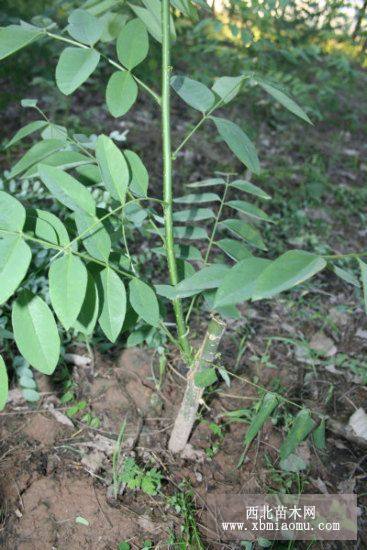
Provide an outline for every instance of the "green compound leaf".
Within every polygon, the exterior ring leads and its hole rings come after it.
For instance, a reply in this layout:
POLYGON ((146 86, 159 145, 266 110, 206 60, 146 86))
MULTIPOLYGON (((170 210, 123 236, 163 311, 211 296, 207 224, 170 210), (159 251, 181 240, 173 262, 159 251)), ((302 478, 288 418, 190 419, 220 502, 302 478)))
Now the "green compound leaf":
POLYGON ((85 296, 88 276, 86 268, 80 258, 69 253, 51 263, 49 274, 49 289, 52 307, 65 329, 68 330, 75 322, 79 314, 83 304, 85 296))
POLYGON ((210 202, 216 202, 216 201, 220 202, 220 196, 214 193, 209 192, 207 193, 188 194, 181 197, 174 198, 174 202, 180 204, 200 204, 210 202))
POLYGON ((173 215, 173 221, 182 223, 189 222, 194 222, 206 220, 215 218, 215 214, 213 210, 209 208, 201 208, 193 207, 189 209, 176 212, 173 215))
POLYGON ((260 174, 260 168, 259 161, 255 147, 243 130, 236 124, 231 121, 225 119, 211 116, 211 118, 215 124, 220 135, 225 142, 238 159, 253 172, 256 174, 260 174))
POLYGON ((271 218, 263 211, 257 207, 251 204, 246 201, 240 200, 227 201, 226 205, 241 212, 254 219, 268 222, 272 222, 271 218))
POLYGON ((96 208, 94 200, 89 190, 85 187, 77 180, 59 168, 40 164, 39 167, 39 174, 42 181, 54 197, 71 210, 78 211, 82 210, 94 216, 96 208))
POLYGON ((246 433, 244 440, 244 444, 247 448, 253 440, 261 429, 266 421, 271 415, 274 410, 278 404, 278 399, 276 395, 272 393, 267 393, 264 397, 257 413, 252 420, 250 425, 246 433))
POLYGON ((210 178, 208 179, 194 182, 186 184, 188 188, 199 188, 203 187, 220 186, 225 185, 226 181, 222 178, 210 178))
POLYGON ((81 43, 92 46, 101 38, 104 28, 103 22, 86 11, 82 9, 77 9, 70 13, 68 20, 69 24, 67 30, 70 36, 81 43))
POLYGON ((322 257, 300 250, 290 250, 273 261, 263 272, 258 279, 256 285, 253 295, 253 300, 257 300, 271 297, 285 290, 287 290, 307 280, 320 271, 326 266, 326 262, 322 257))
POLYGON ((229 270, 225 275, 222 282, 217 291, 214 302, 214 308, 236 305, 250 299, 256 285, 257 280, 266 267, 270 265, 271 261, 260 258, 251 257, 241 261, 229 270))
POLYGON ((48 123, 42 120, 41 120, 31 122, 16 132, 12 139, 7 143, 6 148, 10 148, 23 139, 28 136, 44 128, 48 123))
POLYGON ((54 372, 58 362, 60 351, 60 341, 55 320, 49 307, 40 297, 34 295, 28 290, 23 290, 13 305, 12 316, 12 320, 15 342, 20 352, 27 361, 36 369, 42 373, 50 375, 54 372))
POLYGON ((244 79, 242 76, 236 77, 232 77, 224 76, 216 79, 211 89, 222 99, 224 103, 227 103, 234 99, 241 89, 242 84, 244 79))
POLYGON ((20 236, 14 235, 7 235, 2 237, 0 231, 0 279, 1 283, 0 288, 0 305, 6 302, 14 293, 24 278, 28 270, 31 259, 31 251, 29 247, 20 236))
POLYGON ((270 195, 267 194, 267 193, 257 186, 245 180, 241 180, 239 179, 230 183, 230 187, 232 187, 253 195, 254 195, 262 199, 267 200, 271 199, 270 195))
POLYGON ((132 75, 127 71, 117 71, 112 74, 108 82, 106 90, 106 101, 108 109, 112 116, 116 118, 123 116, 127 112, 128 112, 135 102, 138 94, 138 87, 132 75))
POLYGON ((125 203, 126 193, 129 180, 129 168, 124 156, 112 140, 108 137, 104 135, 100 135, 97 140, 96 149, 96 157, 101 171, 103 183, 114 199, 120 201, 122 205, 125 203))
POLYGON ((42 30, 34 30, 15 25, 11 25, 0 29, 0 60, 1 60, 18 51, 40 37, 44 34, 42 30))
POLYGON ((80 236, 84 246, 88 252, 92 257, 104 262, 108 261, 111 251, 111 239, 109 234, 102 223, 99 223, 99 219, 97 216, 93 216, 81 211, 77 211, 75 214, 75 220, 79 235, 80 236))
POLYGON ((56 68, 56 83, 60 91, 66 95, 70 95, 84 83, 89 78, 96 68, 100 59, 100 54, 96 51, 88 48, 84 49, 76 47, 67 47, 62 52, 56 68))
POLYGON ((126 293, 125 288, 120 278, 111 268, 107 267, 100 272, 99 277, 101 292, 100 298, 101 304, 101 312, 99 318, 99 323, 101 328, 108 339, 114 343, 121 331, 125 317, 126 311, 126 293))
POLYGON ((222 283, 225 276, 229 269, 228 265, 220 264, 215 264, 203 268, 184 280, 174 287, 176 295, 181 298, 192 296, 204 290, 216 288, 222 283))
MULTIPOLYGON (((54 245, 65 247, 70 243, 68 232, 64 225, 55 215, 50 212, 37 209, 27 209, 27 215, 25 227, 25 231, 33 232, 34 236, 37 238, 50 243, 50 248, 54 245)), ((75 250, 77 245, 74 243, 71 248, 75 250)), ((44 242, 42 246, 46 247, 47 246, 44 242)))
POLYGON ((307 436, 311 432, 315 426, 315 422, 312 420, 310 411, 306 409, 302 409, 297 415, 290 431, 287 435, 285 439, 280 448, 280 456, 281 460, 286 459, 307 436))
POLYGON ((146 57, 149 50, 149 43, 148 34, 144 23, 140 20, 135 18, 127 23, 122 29, 118 37, 116 46, 117 50, 117 55, 119 60, 123 66, 130 70, 132 69, 142 62, 146 57))
POLYGON ((130 173, 130 179, 129 188, 132 193, 137 196, 142 197, 146 197, 149 183, 149 175, 147 170, 144 164, 138 155, 134 152, 130 150, 125 150, 124 155, 127 161, 129 167, 130 173))
POLYGON ((3 191, 0 191, 0 237, 1 235, 1 230, 6 231, 19 232, 23 229, 26 217, 26 212, 23 206, 19 201, 9 194, 3 191))
POLYGON ((251 225, 241 220, 235 219, 228 219, 221 222, 220 223, 221 226, 227 229, 236 236, 246 241, 253 246, 261 250, 266 251, 267 249, 259 231, 251 225))
POLYGON ((213 92, 203 84, 186 76, 172 76, 170 82, 172 87, 185 103, 194 108, 204 113, 208 111, 213 106, 215 99, 213 92))
POLYGON ((129 297, 131 305, 137 314, 147 323, 157 328, 159 324, 159 304, 154 290, 148 285, 142 281, 134 277, 129 284, 129 297))
MULTIPOLYGON (((58 151, 51 154, 42 160, 42 164, 49 166, 54 166, 64 170, 75 168, 82 166, 96 166, 91 164, 91 159, 85 155, 83 155, 75 151, 58 151)), ((27 179, 37 177, 39 177, 39 170, 38 172, 39 165, 34 165, 21 175, 21 179, 27 179)))
POLYGON ((6 404, 8 396, 8 389, 9 385, 7 371, 6 366, 3 359, 1 355, 0 356, 0 411, 3 410, 6 404))
POLYGON ((234 239, 225 238, 216 242, 215 245, 225 252, 230 258, 236 261, 240 261, 244 259, 252 256, 251 251, 243 243, 239 241, 234 239))
POLYGON ((10 173, 10 177, 15 177, 27 170, 38 163, 41 162, 57 151, 65 147, 65 141, 58 139, 51 139, 47 140, 44 140, 40 142, 33 145, 25 154, 13 167, 10 173))
POLYGON ((87 286, 86 288, 85 297, 80 312, 76 321, 73 325, 76 331, 81 333, 86 336, 92 335, 98 318, 99 310, 99 298, 96 283, 92 275, 88 272, 87 286))
POLYGON ((288 97, 285 93, 269 83, 262 79, 257 78, 253 79, 270 95, 275 98, 278 102, 288 110, 300 118, 309 123, 313 124, 307 115, 295 101, 288 97))

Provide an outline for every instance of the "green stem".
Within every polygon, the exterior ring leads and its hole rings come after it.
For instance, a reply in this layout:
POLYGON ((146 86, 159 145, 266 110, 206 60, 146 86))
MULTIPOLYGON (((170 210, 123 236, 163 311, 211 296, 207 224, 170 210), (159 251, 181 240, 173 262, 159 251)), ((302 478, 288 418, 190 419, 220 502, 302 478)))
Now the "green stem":
MULTIPOLYGON (((168 267, 171 285, 175 286, 178 282, 177 268, 174 250, 173 221, 172 158, 170 124, 170 75, 171 71, 170 60, 170 5, 169 0, 162 0, 162 104, 161 108, 162 116, 163 165, 163 189, 164 209, 165 231, 165 244, 168 267)), ((179 299, 174 299, 173 305, 177 326, 178 337, 182 351, 188 359, 190 355, 190 346, 187 335, 187 329, 183 314, 182 305, 179 299)))

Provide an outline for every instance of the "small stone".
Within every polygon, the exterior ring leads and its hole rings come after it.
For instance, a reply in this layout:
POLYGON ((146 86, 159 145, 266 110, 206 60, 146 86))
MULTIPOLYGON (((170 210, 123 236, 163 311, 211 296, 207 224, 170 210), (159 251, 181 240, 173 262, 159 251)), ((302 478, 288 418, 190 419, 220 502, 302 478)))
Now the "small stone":
POLYGON ((350 418, 348 424, 352 429, 355 434, 359 437, 367 441, 367 415, 363 408, 358 408, 353 414, 350 418))
POLYGON ((367 340, 367 330, 359 329, 356 332, 356 336, 362 339, 367 340))
POLYGON ((101 451, 95 450, 89 454, 84 457, 83 458, 81 462, 82 465, 86 467, 86 468, 90 473, 95 474, 99 471, 101 470, 105 456, 101 451))
POLYGON ((321 331, 313 336, 309 344, 311 349, 315 351, 320 355, 326 357, 332 357, 337 353, 337 349, 332 339, 328 337, 321 331))
POLYGON ((336 307, 334 307, 329 310, 329 314, 328 315, 329 317, 336 325, 341 326, 345 326, 347 325, 349 321, 349 317, 347 314, 336 307))

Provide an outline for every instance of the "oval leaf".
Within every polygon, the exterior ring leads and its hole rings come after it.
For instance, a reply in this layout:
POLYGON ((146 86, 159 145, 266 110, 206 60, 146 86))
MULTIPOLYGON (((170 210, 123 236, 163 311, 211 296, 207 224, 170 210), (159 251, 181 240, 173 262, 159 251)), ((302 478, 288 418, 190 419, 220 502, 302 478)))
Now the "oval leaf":
POLYGON ((240 261, 251 256, 252 255, 249 249, 241 242, 237 240, 233 239, 226 238, 220 240, 215 243, 215 245, 225 252, 230 258, 236 261, 240 261))
POLYGON ((13 305, 12 316, 12 320, 15 342, 20 352, 27 361, 36 369, 42 373, 50 375, 54 372, 58 362, 60 351, 60 341, 55 320, 50 309, 44 301, 39 297, 34 295, 28 290, 24 290, 19 296, 13 305))
POLYGON ((175 288, 176 296, 182 298, 191 296, 197 294, 203 290, 217 288, 222 282, 226 273, 228 272, 229 268, 228 266, 221 264, 213 264, 213 265, 205 267, 198 271, 192 276, 181 281, 175 288))
POLYGON ((208 111, 213 106, 215 99, 215 97, 211 90, 201 83, 185 76, 173 76, 170 81, 172 87, 185 103, 194 108, 204 113, 208 111))
POLYGON ((67 207, 75 211, 83 210, 91 215, 94 215, 96 209, 94 200, 89 190, 74 178, 65 172, 58 168, 45 165, 39 165, 39 175, 44 184, 55 198, 67 207))
POLYGON ((153 289, 148 285, 142 281, 134 277, 129 284, 129 297, 131 305, 137 314, 147 323, 157 328, 159 324, 159 307, 156 295, 153 289))
POLYGON ((138 155, 134 152, 130 150, 125 150, 124 154, 129 166, 130 172, 130 181, 129 188, 131 192, 140 197, 146 197, 148 188, 149 181, 149 177, 148 172, 144 164, 138 155))
MULTIPOLYGON (((66 247, 70 242, 69 236, 67 230, 62 222, 55 215, 50 212, 37 209, 36 210, 28 209, 26 222, 25 231, 32 231, 35 237, 49 243, 51 249, 53 244, 59 246, 66 247)), ((75 249, 77 245, 75 244, 70 248, 75 249)), ((42 246, 46 247, 47 246, 44 242, 42 246)))
POLYGON ((215 193, 208 192, 206 193, 193 193, 185 195, 184 196, 175 198, 174 202, 181 204, 201 204, 203 203, 221 201, 220 196, 215 193))
POLYGON ((29 44, 44 34, 42 30, 30 29, 15 25, 12 25, 1 29, 0 30, 0 60, 1 60, 16 52, 29 44))
POLYGON ((51 263, 49 274, 49 289, 52 306, 55 312, 65 329, 68 330, 75 322, 79 314, 84 301, 87 283, 87 270, 80 258, 69 253, 51 263))
POLYGON ((237 77, 231 77, 226 76, 222 77, 218 77, 212 87, 212 90, 222 99, 224 103, 228 103, 239 93, 244 77, 241 76, 237 77))
POLYGON ((305 112, 299 106, 296 102, 287 96, 284 92, 267 82, 261 79, 256 78, 255 80, 264 90, 278 101, 282 105, 291 112, 308 123, 313 124, 309 118, 305 112))
POLYGON ((31 260, 31 251, 29 247, 20 236, 7 235, 0 239, 0 279, 1 283, 0 288, 0 304, 5 303, 12 295, 18 287, 26 274, 31 260))
POLYGON ((243 130, 236 124, 231 121, 221 118, 215 117, 211 117, 215 124, 220 135, 231 150, 244 165, 256 174, 260 174, 260 168, 259 161, 255 147, 243 130))
POLYGON ((230 186, 245 192, 256 196, 262 199, 268 200, 272 198, 268 194, 267 193, 257 186, 245 180, 241 180, 239 179, 230 183, 230 186))
POLYGON ((100 272, 99 278, 101 289, 101 313, 99 317, 99 324, 104 333, 110 341, 114 343, 121 331, 125 317, 126 311, 126 293, 125 288, 119 276, 110 268, 107 267, 100 272))
POLYGON ((236 305, 251 298, 253 292, 258 278, 264 270, 271 262, 268 260, 260 258, 250 257, 240 262, 230 269, 225 275, 217 291, 214 302, 214 308, 236 305))
POLYGON ((88 48, 84 49, 76 47, 66 47, 63 51, 59 59, 56 69, 56 83, 61 92, 66 95, 70 95, 86 81, 95 70, 100 60, 100 54, 96 51, 88 48))
POLYGON ((6 148, 9 148, 14 145, 20 141, 24 138, 41 129, 48 125, 47 121, 40 120, 34 121, 28 124, 16 132, 12 139, 7 143, 6 148))
POLYGON ((92 335, 98 318, 99 308, 99 299, 96 282, 88 270, 87 276, 88 274, 87 285, 84 300, 80 312, 76 321, 73 326, 79 332, 87 336, 92 335))
POLYGON ((96 149, 96 157, 101 171, 103 183, 114 199, 119 200, 123 205, 125 202, 126 192, 129 180, 129 171, 127 163, 122 153, 111 139, 104 135, 100 135, 97 140, 96 149))
POLYGON ((111 239, 109 234, 102 223, 101 224, 96 216, 91 216, 84 212, 80 211, 75 213, 75 220, 79 235, 87 251, 92 257, 104 262, 107 262, 111 251, 111 239))
POLYGON ((263 211, 257 207, 251 204, 246 201, 240 200, 227 201, 226 205, 236 210, 245 214, 245 215, 255 219, 263 221, 272 222, 271 218, 263 211))
POLYGON ((110 114, 116 118, 124 115, 130 109, 137 99, 138 91, 138 87, 132 75, 127 71, 118 71, 113 73, 108 82, 106 90, 106 101, 110 114))
POLYGON ((44 140, 40 142, 33 145, 26 153, 13 167, 10 173, 10 177, 15 177, 27 170, 33 166, 47 158, 52 154, 61 149, 65 147, 65 141, 58 139, 50 139, 48 140, 44 140))
POLYGON ((255 300, 271 297, 285 290, 287 290, 301 283, 310 278, 325 267, 326 263, 323 258, 307 252, 299 250, 291 250, 280 256, 268 266, 258 278, 252 298, 255 300))
POLYGON ((26 212, 22 204, 16 199, 14 197, 3 191, 0 191, 0 230, 16 232, 21 231, 23 229, 26 217, 26 212))
POLYGON ((86 11, 82 9, 77 9, 71 13, 68 19, 69 24, 67 30, 70 36, 80 42, 92 46, 99 40, 103 32, 104 28, 103 22, 86 11))
POLYGON ((135 18, 127 23, 122 29, 118 37, 116 46, 118 58, 124 67, 130 70, 142 62, 146 58, 149 48, 149 43, 148 34, 144 23, 140 20, 135 18))
POLYGON ((243 239, 255 247, 265 251, 267 249, 260 234, 258 230, 251 225, 241 220, 235 219, 228 219, 220 222, 220 226, 224 227, 237 236, 243 239))

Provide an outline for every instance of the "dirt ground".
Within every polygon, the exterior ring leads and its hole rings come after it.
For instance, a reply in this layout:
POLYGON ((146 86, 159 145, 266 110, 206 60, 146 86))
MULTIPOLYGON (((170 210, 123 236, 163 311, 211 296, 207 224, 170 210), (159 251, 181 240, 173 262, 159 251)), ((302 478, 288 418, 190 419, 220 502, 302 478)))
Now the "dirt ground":
MULTIPOLYGON (((342 430, 354 410, 366 403, 366 387, 352 382, 350 373, 316 366, 316 378, 312 386, 305 384, 305 372, 310 368, 299 350, 293 351, 281 341, 274 343, 269 359, 276 370, 252 359, 260 356, 264 340, 278 328, 277 334, 286 337, 298 330, 284 321, 284 304, 271 307, 248 307, 244 312, 256 334, 236 367, 237 378, 229 388, 223 383, 206 403, 202 423, 198 424, 191 439, 193 451, 188 458, 174 457, 166 450, 173 417, 183 389, 183 366, 175 355, 171 356, 162 391, 157 391, 153 382, 154 355, 135 348, 125 350, 119 358, 103 359, 97 355, 93 373, 74 366, 75 377, 78 381, 78 396, 88 400, 89 410, 101 420, 99 429, 91 429, 74 418, 71 426, 64 426, 65 417, 55 418, 55 410, 63 414, 64 410, 46 379, 43 385, 43 399, 37 410, 31 409, 14 396, 14 403, 1 415, 0 484, 2 507, 1 548, 22 550, 73 549, 116 549, 121 541, 129 541, 132 548, 140 548, 146 538, 165 548, 170 532, 179 532, 182 519, 167 503, 163 496, 150 497, 128 488, 115 500, 111 493, 111 456, 123 419, 127 419, 122 456, 134 456, 137 462, 145 465, 154 463, 164 474, 162 494, 173 495, 183 480, 189 481, 193 491, 198 523, 205 508, 205 496, 209 493, 255 493, 284 488, 296 481, 297 474, 287 474, 279 470, 277 452, 283 438, 283 427, 268 423, 250 449, 242 467, 235 468, 243 451, 242 441, 247 425, 239 422, 229 424, 223 421, 223 413, 246 407, 258 396, 256 388, 249 383, 256 375, 267 388, 284 386, 284 396, 293 401, 301 400, 313 410, 329 415, 326 451, 319 452, 310 440, 300 446, 297 453, 308 465, 307 476, 302 476, 303 492, 356 492, 361 494, 359 506, 361 511, 358 548, 367 548, 365 507, 367 503, 365 492, 367 447, 346 437, 342 430), (333 398, 328 401, 325 397, 331 382, 334 388, 333 398), (211 431, 209 421, 222 428, 219 435, 211 431), (78 517, 86 518, 88 525, 76 523, 78 517)), ((367 341, 359 330, 361 319, 335 315, 335 304, 330 303, 330 310, 340 330, 338 338, 330 333, 328 337, 338 351, 357 346, 361 349, 367 348, 367 341)), ((222 359, 229 369, 233 368, 238 342, 234 342, 238 322, 233 322, 227 332, 222 359)), ((319 548, 356 548, 355 543, 325 543, 319 548)), ((202 526, 202 536, 208 548, 214 547, 202 526)), ((224 544, 218 547, 238 547, 224 544)))

